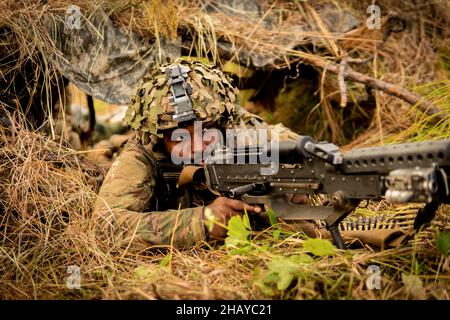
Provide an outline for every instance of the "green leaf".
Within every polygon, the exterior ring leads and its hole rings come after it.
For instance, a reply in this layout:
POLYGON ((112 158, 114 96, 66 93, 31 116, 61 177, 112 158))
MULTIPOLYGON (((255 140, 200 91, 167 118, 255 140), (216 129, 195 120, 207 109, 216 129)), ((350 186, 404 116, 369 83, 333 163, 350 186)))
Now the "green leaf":
POLYGON ((267 268, 266 272, 261 272, 260 268, 255 268, 253 276, 255 283, 262 291, 265 295, 272 296, 278 291, 283 291, 289 288, 295 279, 297 279, 300 274, 302 264, 312 262, 313 260, 308 254, 301 254, 299 255, 293 255, 289 257, 281 256, 275 256, 272 260, 267 263, 267 268))
POLYGON ((172 254, 170 253, 165 256, 164 257, 160 262, 159 265, 162 267, 167 267, 169 264, 171 260, 172 256, 172 254))
POLYGON ((145 266, 139 266, 134 269, 133 277, 134 279, 145 280, 149 280, 152 278, 153 274, 152 270, 145 266))
POLYGON ((282 273, 281 271, 279 275, 280 277, 277 283, 277 289, 281 291, 283 291, 287 289, 291 283, 294 278, 294 275, 291 273, 284 271, 282 273))
POLYGON ((228 230, 227 232, 228 238, 235 240, 239 240, 243 241, 248 240, 249 236, 251 232, 250 228, 246 226, 246 225, 240 216, 233 216, 228 222, 228 230))
POLYGON ((245 245, 238 248, 233 249, 228 252, 232 255, 246 255, 250 253, 251 249, 252 249, 250 245, 245 245))
POLYGON ((328 240, 317 238, 313 239, 309 239, 304 242, 304 249, 318 256, 326 256, 333 255, 335 251, 335 248, 333 244, 328 240))
POLYGON ((437 246, 444 255, 447 256, 449 252, 450 248, 450 233, 444 231, 439 233, 436 238, 436 242, 437 246))
POLYGON ((255 282, 256 281, 259 279, 262 272, 262 271, 261 267, 257 266, 253 269, 252 278, 255 282))
POLYGON ((300 264, 303 263, 305 264, 313 262, 315 260, 312 257, 306 254, 302 254, 298 255, 293 255, 289 258, 296 263, 300 264))
POLYGON ((278 240, 280 238, 281 232, 283 230, 279 229, 275 229, 272 234, 275 239, 278 240))
POLYGON ((268 272, 264 278, 264 283, 269 284, 275 284, 278 290, 282 291, 287 289, 299 272, 299 265, 294 259, 280 256, 282 257, 275 257, 272 261, 268 263, 268 272))
POLYGON ((270 284, 265 283, 263 280, 257 280, 253 283, 259 288, 260 288, 264 295, 269 296, 274 296, 276 293, 270 284))
POLYGON ((242 219, 240 216, 233 216, 228 222, 228 227, 227 236, 228 236, 225 240, 225 245, 227 248, 231 248, 230 254, 240 254, 244 255, 249 253, 251 250, 251 244, 249 238, 251 231, 249 219, 247 214, 245 214, 242 219))
POLYGON ((268 211, 267 209, 267 214, 269 218, 270 224, 272 226, 276 224, 277 224, 278 220, 275 212, 271 209, 269 209, 268 211))
POLYGON ((206 218, 205 224, 208 230, 208 232, 212 232, 214 226, 216 222, 216 218, 209 207, 206 207, 204 211, 205 220, 206 218))
POLYGON ((245 210, 245 214, 243 216, 242 220, 245 227, 249 230, 251 230, 250 222, 249 217, 246 211, 245 210))

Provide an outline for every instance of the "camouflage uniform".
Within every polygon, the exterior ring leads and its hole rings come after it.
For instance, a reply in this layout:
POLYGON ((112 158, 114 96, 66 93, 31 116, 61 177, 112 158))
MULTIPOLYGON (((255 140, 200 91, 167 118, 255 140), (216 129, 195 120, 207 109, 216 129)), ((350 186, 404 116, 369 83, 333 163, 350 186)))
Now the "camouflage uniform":
MULTIPOLYGON (((203 213, 204 207, 216 198, 204 185, 193 185, 177 188, 171 195, 165 194, 157 179, 156 161, 162 162, 169 158, 160 137, 161 129, 173 128, 177 126, 168 115, 173 111, 165 99, 168 89, 164 82, 162 69, 153 73, 138 90, 137 95, 128 109, 126 119, 137 132, 136 137, 128 142, 110 169, 100 190, 95 207, 95 212, 99 218, 100 231, 106 240, 113 241, 110 245, 125 246, 129 245, 147 247, 151 244, 158 245, 173 245, 177 247, 189 247, 207 238, 203 213)), ((235 104, 236 100, 235 90, 221 73, 207 68, 199 63, 189 63, 190 68, 196 72, 190 72, 190 78, 193 82, 193 103, 197 118, 206 122, 211 121, 224 128, 259 128, 278 129, 280 133, 280 140, 299 138, 297 135, 280 124, 273 126, 268 125, 260 118, 241 109, 235 104), (213 93, 205 91, 209 86, 214 88, 213 93)))

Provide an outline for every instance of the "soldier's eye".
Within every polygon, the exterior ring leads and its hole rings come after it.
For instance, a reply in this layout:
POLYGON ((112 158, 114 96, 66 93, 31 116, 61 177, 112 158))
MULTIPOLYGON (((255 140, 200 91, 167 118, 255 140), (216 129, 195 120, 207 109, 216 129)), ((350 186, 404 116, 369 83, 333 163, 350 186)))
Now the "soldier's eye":
POLYGON ((182 142, 183 141, 183 137, 181 136, 177 136, 179 137, 176 137, 174 141, 177 142, 182 142))

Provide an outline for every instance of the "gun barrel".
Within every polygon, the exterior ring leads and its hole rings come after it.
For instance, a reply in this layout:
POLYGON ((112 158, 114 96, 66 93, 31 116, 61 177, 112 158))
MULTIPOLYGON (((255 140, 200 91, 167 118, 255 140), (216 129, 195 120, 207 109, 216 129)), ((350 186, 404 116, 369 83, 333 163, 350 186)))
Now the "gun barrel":
POLYGON ((400 167, 404 168, 427 167, 437 165, 442 168, 445 167, 450 167, 450 139, 413 143, 396 144, 377 147, 361 148, 355 149, 343 155, 343 171, 346 173, 357 173, 370 172, 387 173, 400 167))

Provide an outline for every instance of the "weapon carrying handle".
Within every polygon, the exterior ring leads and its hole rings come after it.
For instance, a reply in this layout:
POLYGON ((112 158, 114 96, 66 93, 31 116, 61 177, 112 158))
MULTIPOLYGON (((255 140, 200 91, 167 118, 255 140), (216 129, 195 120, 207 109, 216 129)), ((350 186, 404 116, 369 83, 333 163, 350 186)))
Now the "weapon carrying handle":
POLYGON ((278 149, 279 154, 279 158, 282 162, 287 163, 291 162, 289 160, 293 161, 297 161, 306 158, 310 158, 311 154, 306 150, 305 145, 309 142, 315 143, 314 139, 309 136, 300 136, 299 140, 294 140, 280 141, 278 149))

